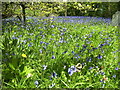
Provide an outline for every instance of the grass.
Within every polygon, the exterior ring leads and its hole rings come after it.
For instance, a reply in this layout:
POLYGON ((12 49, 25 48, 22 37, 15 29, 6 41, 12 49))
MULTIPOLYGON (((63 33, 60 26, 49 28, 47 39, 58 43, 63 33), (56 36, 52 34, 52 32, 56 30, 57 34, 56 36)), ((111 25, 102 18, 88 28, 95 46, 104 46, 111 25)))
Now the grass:
POLYGON ((17 24, 7 24, 3 26, 3 34, 1 37, 2 42, 1 46, 2 50, 2 87, 5 88, 118 88, 119 82, 119 72, 120 66, 118 60, 118 52, 119 54, 118 45, 119 47, 118 39, 118 35, 119 35, 117 27, 104 24, 95 24, 97 23, 85 25, 83 24, 65 23, 57 23, 54 21, 45 20, 41 21, 37 24, 33 24, 36 22, 28 19, 28 23, 25 27, 21 25, 17 24), (79 71, 75 71, 79 68, 75 66, 79 63, 82 67, 79 71))

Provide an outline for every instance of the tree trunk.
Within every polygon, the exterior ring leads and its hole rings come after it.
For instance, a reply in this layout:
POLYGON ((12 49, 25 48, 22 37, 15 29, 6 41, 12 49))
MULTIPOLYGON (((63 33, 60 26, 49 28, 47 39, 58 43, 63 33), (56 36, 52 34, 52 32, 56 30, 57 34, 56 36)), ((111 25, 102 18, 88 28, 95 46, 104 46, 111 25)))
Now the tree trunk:
POLYGON ((65 2, 65 7, 66 11, 65 12, 65 16, 67 16, 67 2, 65 2))
POLYGON ((24 25, 26 21, 26 17, 25 14, 26 16, 25 10, 26 6, 25 8, 25 4, 21 3, 20 4, 22 8, 22 12, 23 20, 24 25))

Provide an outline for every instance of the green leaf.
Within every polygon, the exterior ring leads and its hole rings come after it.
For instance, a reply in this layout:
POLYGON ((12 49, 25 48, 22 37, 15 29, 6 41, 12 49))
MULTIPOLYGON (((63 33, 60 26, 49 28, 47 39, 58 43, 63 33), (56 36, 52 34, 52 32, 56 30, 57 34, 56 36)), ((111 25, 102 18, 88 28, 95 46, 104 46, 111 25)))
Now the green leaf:
POLYGON ((9 62, 9 67, 14 70, 15 70, 14 66, 10 63, 9 62))

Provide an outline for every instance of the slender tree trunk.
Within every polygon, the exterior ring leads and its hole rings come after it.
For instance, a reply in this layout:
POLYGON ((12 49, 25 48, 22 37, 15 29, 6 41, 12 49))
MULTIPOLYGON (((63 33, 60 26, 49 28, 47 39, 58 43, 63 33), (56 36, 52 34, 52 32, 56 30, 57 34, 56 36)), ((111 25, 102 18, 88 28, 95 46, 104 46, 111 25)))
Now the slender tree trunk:
POLYGON ((67 2, 65 2, 65 7, 66 11, 65 12, 65 16, 67 16, 67 2))
POLYGON ((26 16, 25 10, 26 6, 25 8, 25 4, 21 3, 20 4, 22 8, 22 12, 23 20, 24 25, 26 21, 26 17, 25 14, 26 16))

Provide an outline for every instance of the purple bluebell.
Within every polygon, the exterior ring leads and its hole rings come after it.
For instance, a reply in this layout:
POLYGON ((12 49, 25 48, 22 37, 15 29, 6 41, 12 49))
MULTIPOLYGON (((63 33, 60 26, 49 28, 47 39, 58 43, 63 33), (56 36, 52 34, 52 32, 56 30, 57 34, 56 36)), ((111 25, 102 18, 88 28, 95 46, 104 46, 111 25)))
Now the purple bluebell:
POLYGON ((74 51, 70 52, 74 54, 74 51))
POLYGON ((102 59, 102 56, 99 54, 97 58, 100 59, 102 59))
POLYGON ((17 36, 20 37, 22 37, 22 35, 17 36))
POLYGON ((55 72, 53 72, 51 76, 53 78, 57 78, 57 73, 55 72))
POLYGON ((105 72, 100 72, 102 76, 103 74, 104 76, 105 72))
POLYGON ((49 27, 53 28, 56 26, 52 25, 49 27))
POLYGON ((52 59, 55 59, 55 57, 56 56, 52 55, 52 59))
POLYGON ((37 88, 39 83, 37 80, 36 80, 34 83, 36 86, 37 88))
POLYGON ((29 46, 30 47, 31 47, 33 43, 31 43, 27 45, 29 46))
POLYGON ((52 34, 52 36, 55 36, 55 34, 52 34))
POLYGON ((70 76, 75 72, 77 71, 76 67, 74 66, 70 66, 72 67, 68 68, 68 73, 70 76))
POLYGON ((118 66, 117 68, 116 66, 115 70, 119 70, 118 66))
POLYGON ((116 75, 111 76, 114 78, 116 78, 116 75))
POLYGON ((65 51, 61 54, 64 54, 68 51, 65 51))
POLYGON ((53 84, 48 87, 51 88, 55 86, 55 83, 51 83, 53 84))
POLYGON ((92 48, 94 50, 99 48, 92 48))
POLYGON ((90 70, 94 68, 95 67, 89 67, 90 70))
POLYGON ((104 44, 100 44, 99 47, 100 48, 101 48, 105 45, 107 44, 105 42, 104 44))
POLYGON ((59 34, 62 35, 64 35, 64 33, 59 34))
POLYGON ((83 48, 86 48, 88 46, 84 45, 83 44, 83 48))
POLYGON ((12 39, 19 39, 16 37, 12 37, 12 39))
POLYGON ((40 44, 43 44, 45 42, 41 41, 40 40, 40 44))
POLYGON ((42 49, 40 49, 39 52, 42 53, 42 49))

